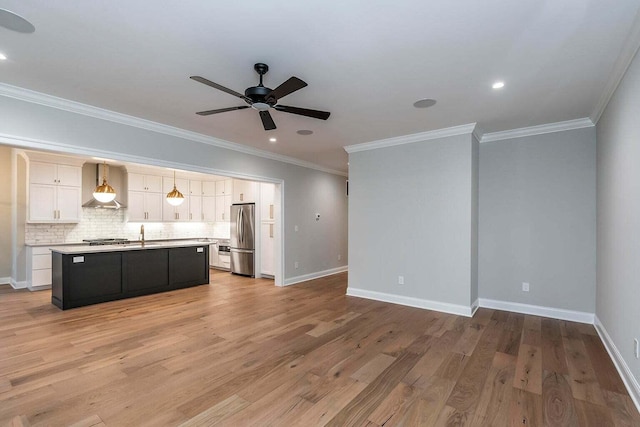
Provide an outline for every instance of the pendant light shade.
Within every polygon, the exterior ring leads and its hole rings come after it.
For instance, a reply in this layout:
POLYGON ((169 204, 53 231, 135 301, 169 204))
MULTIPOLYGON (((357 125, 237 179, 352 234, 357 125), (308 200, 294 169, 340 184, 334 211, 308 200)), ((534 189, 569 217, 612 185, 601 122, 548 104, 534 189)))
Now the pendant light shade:
POLYGON ((169 204, 173 206, 177 206, 183 203, 184 202, 184 198, 183 194, 178 191, 176 187, 175 178, 175 170, 174 172, 174 183, 173 190, 167 194, 166 199, 169 204))
POLYGON ((111 201, 116 198, 116 193, 113 187, 112 187, 107 183, 106 168, 106 161, 103 166, 103 179, 102 184, 97 186, 93 193, 93 197, 100 202, 106 203, 111 201))

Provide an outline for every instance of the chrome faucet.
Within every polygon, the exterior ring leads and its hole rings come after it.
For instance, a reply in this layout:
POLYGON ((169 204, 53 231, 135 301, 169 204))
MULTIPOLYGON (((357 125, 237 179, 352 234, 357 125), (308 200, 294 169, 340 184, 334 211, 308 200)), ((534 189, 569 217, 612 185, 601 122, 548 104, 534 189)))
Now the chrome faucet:
POLYGON ((140 228, 140 240, 144 245, 145 240, 144 227, 143 223, 140 228))

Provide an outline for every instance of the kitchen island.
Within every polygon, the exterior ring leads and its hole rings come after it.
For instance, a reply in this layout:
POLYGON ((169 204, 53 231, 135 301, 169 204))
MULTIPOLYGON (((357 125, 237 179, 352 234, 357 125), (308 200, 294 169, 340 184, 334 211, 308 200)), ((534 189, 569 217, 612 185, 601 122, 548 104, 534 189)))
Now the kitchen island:
POLYGON ((84 245, 51 247, 52 257, 52 303, 63 310, 93 304, 172 290, 209 283, 209 244, 199 241, 170 241, 164 242, 131 243, 124 245, 102 246, 88 246, 84 245))

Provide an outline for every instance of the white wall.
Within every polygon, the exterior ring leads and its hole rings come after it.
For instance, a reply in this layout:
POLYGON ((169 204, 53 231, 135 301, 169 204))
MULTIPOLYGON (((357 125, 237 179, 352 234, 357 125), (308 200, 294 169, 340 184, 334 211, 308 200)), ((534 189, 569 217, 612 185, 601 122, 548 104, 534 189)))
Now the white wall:
POLYGON ((284 279, 317 273, 329 269, 347 265, 346 227, 347 217, 347 200, 344 194, 344 177, 330 173, 227 149, 191 139, 167 134, 21 100, 2 96, 0 102, 0 141, 23 147, 57 150, 63 152, 115 158, 126 161, 172 167, 200 172, 278 182, 283 182, 284 202, 284 279), (315 223, 314 212, 328 212, 324 220, 315 223), (294 260, 299 261, 299 269, 294 268, 294 260), (342 255, 342 260, 338 261, 336 251, 342 255), (294 233, 294 225, 299 225, 299 231, 294 233))
POLYGON ((597 269, 596 314, 617 349, 635 382, 636 404, 640 405, 640 360, 635 358, 633 350, 633 338, 640 339, 640 132, 640 58, 636 56, 597 124, 597 269))
POLYGON ((472 236, 474 189, 474 147, 477 143, 470 134, 461 135, 383 148, 350 153, 349 236, 349 293, 354 295, 393 296, 399 302, 434 308, 440 303, 451 305, 436 307, 442 310, 469 311, 472 296, 473 240, 472 236), (397 278, 404 275, 405 285, 399 285, 397 278))
POLYGON ((482 298, 592 313, 595 311, 596 215, 596 150, 595 127, 484 143, 480 144, 479 277, 479 291, 482 298), (530 293, 522 292, 522 282, 530 283, 530 293))

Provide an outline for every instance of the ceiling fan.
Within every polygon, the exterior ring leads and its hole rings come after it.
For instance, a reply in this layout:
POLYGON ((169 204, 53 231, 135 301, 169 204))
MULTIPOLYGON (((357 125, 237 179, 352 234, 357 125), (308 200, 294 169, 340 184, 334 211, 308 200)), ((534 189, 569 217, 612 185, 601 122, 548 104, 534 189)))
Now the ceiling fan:
POLYGON ((258 85, 246 89, 244 95, 220 85, 200 76, 192 76, 189 78, 237 97, 244 100, 248 105, 237 106, 213 110, 197 112, 198 115, 205 116, 225 112, 249 108, 252 108, 258 111, 265 130, 272 130, 277 128, 268 110, 272 108, 278 111, 310 117, 325 120, 330 116, 329 112, 308 109, 288 106, 278 104, 278 100, 308 85, 298 77, 291 77, 275 89, 268 88, 263 85, 263 75, 267 73, 269 69, 268 65, 261 63, 255 63, 254 70, 260 75, 260 80, 258 85))

